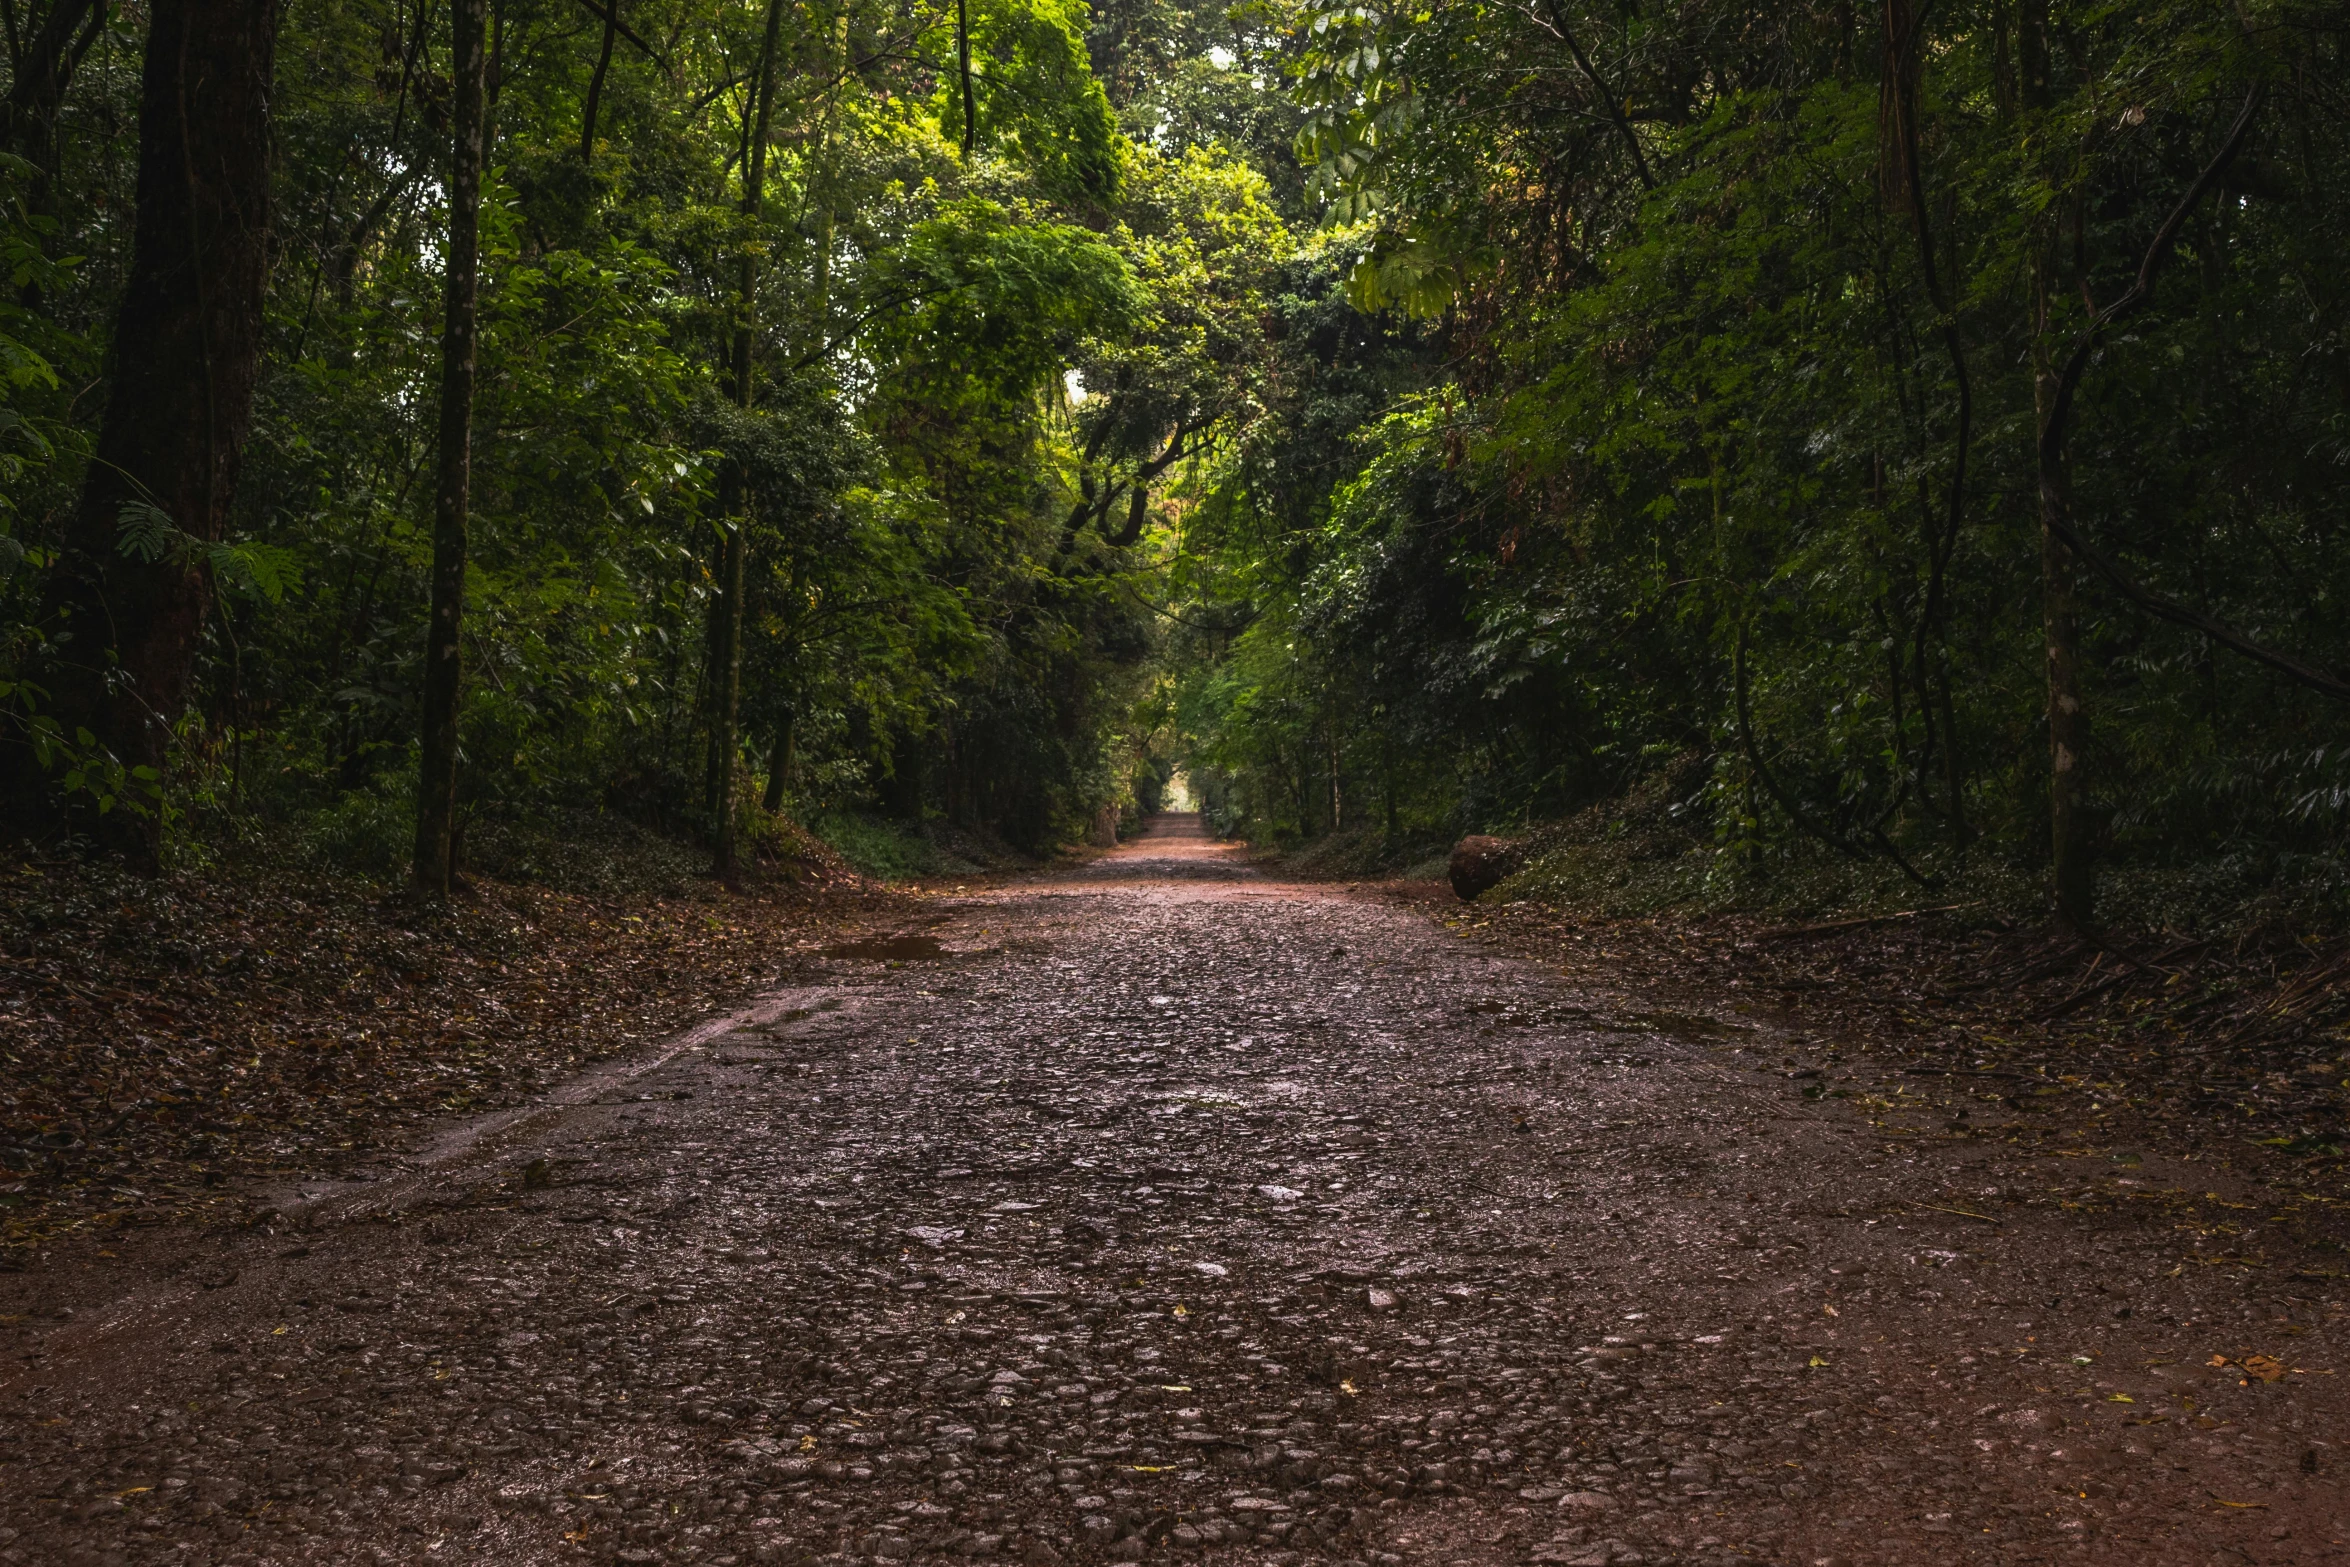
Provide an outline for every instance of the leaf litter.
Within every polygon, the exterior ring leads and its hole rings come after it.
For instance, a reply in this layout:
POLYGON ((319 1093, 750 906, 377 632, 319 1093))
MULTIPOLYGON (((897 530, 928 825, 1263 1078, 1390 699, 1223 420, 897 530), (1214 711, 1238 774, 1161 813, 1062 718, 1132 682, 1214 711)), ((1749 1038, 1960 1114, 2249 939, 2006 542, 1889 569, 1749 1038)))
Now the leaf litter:
MULTIPOLYGON (((820 958, 858 1010, 789 1014, 679 1059, 623 1105, 580 1106, 533 1132, 494 1194, 463 1175, 414 1196, 415 1223, 208 1238, 245 1276, 197 1299, 212 1344, 127 1346, 110 1399, 86 1372, 76 1324, 24 1330, 31 1423, 18 1446, 19 1548, 119 1550, 127 1559, 332 1560, 412 1529, 473 1561, 1229 1560, 1234 1549, 1316 1564, 1730 1562, 1941 1559, 1973 1540, 1999 1559, 2207 1560, 2238 1498, 2300 1551, 2337 1516, 2345 1429, 2326 1372, 2349 1310, 2329 1284, 2280 1294, 2280 1265, 2169 1270, 2177 1246, 2288 1256, 2251 1194, 2210 1167, 2075 1165, 2076 1143, 1952 1132, 1939 1084, 1776 1048, 1786 1032, 1734 986, 1619 1004, 1612 971, 1564 983, 1552 965, 1501 961, 1388 909, 1293 891, 1116 885, 1103 872, 932 908, 943 946, 1002 940, 989 961, 820 958), (2269 1383, 2204 1357, 2287 1354, 2310 1371, 2269 1383)), ((60 1260, 6 1287, 55 1301, 75 1268, 60 1260)))
POLYGON ((107 865, 64 860, 18 864, 0 884, 0 1270, 68 1231, 233 1213, 251 1177, 340 1175, 390 1159, 427 1120, 512 1105, 582 1065, 638 1047, 805 964, 851 927, 902 908, 905 901, 836 866, 751 884, 743 895, 688 878, 581 893, 483 878, 445 908, 425 909, 369 883, 271 864, 144 880, 107 865))

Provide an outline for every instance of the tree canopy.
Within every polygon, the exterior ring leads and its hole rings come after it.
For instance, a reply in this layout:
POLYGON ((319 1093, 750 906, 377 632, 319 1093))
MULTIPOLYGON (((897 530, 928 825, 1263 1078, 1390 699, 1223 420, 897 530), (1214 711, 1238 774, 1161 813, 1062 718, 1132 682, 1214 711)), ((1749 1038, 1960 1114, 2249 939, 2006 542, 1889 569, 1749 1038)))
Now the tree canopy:
MULTIPOLYGON (((1399 846, 1549 817, 1663 786, 1722 887, 1820 856, 1939 885, 1988 864, 2048 877, 2060 920, 2092 921, 2096 866, 2200 867, 2216 888, 2290 880, 2340 904, 2350 660, 2342 17, 2314 3, 1618 4, 1284 0, 495 0, 489 6, 457 784, 461 822, 601 809, 702 836, 769 814, 858 809, 958 825, 1041 851, 1186 774, 1220 830, 1276 840, 1361 827, 1399 846)), ((349 823, 400 818, 418 794, 459 88, 449 11, 422 0, 268 6, 276 52, 246 435, 218 407, 221 294, 184 290, 203 369, 182 407, 227 457, 207 511, 121 455, 106 410, 160 341, 131 284, 154 259, 150 37, 241 0, 36 0, 12 16, 0 160, 9 291, 0 303, 0 682, 11 799, 36 837, 132 818, 165 856, 254 826, 350 842, 349 823), (133 579, 170 588, 191 631, 172 681, 113 613, 133 579)))

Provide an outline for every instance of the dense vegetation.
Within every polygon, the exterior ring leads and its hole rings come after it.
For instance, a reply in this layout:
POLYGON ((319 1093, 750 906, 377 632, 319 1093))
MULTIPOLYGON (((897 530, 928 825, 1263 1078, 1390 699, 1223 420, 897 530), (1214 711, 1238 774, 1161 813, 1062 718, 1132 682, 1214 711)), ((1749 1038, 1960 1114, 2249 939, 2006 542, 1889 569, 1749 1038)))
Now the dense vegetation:
POLYGON ((1581 6, 1543 2, 1310 10, 1297 71, 1316 192, 1365 237, 1349 296, 1387 314, 1276 347, 1311 364, 1250 437, 1221 581, 1258 616, 1196 698, 1235 814, 1299 829, 1356 818, 1450 827, 1568 812, 1658 782, 1714 883, 1746 882, 1791 858, 1861 861, 1925 881, 2052 863, 2059 916, 2089 920, 2096 865, 2194 867, 2208 897, 2286 880, 2340 912, 2350 648, 2344 273, 2343 17, 2335 7, 2046 4, 1581 6), (1408 312, 1438 330, 1434 359, 1412 355, 1391 324, 1408 312), (1334 423, 1351 426, 1325 464, 1299 460, 1334 423), (1331 420, 1332 406, 1375 387, 1372 417, 1331 420))
POLYGON ((1268 840, 1365 830, 1397 848, 1634 798, 1717 894, 1827 859, 1941 886, 1989 870, 2043 878, 2064 922, 2092 920, 2098 866, 2169 867, 2219 897, 2282 882, 2341 914, 2350 652, 2350 293, 2343 17, 2318 4, 1643 5, 1002 0, 292 0, 45 0, 8 16, 0 658, 11 821, 156 861, 263 834, 385 872, 431 861, 436 808, 460 864, 509 824, 602 810, 735 849, 831 811, 953 824, 1040 851, 1187 772, 1220 829, 1268 840), (149 46, 149 42, 275 32, 274 90, 242 97, 149 46))
POLYGON ((1233 338, 1255 331, 1252 276, 1286 247, 1266 185, 1209 132, 1238 90, 1183 36, 1182 102, 1166 108, 1142 65, 1093 76, 1084 10, 1049 0, 975 0, 969 5, 500 2, 468 70, 455 53, 468 11, 417 0, 285 8, 268 117, 267 244, 243 437, 233 370, 199 364, 173 395, 209 425, 234 501, 177 507, 161 477, 105 455, 107 390, 143 353, 115 330, 158 298, 125 291, 153 195, 139 140, 159 117, 141 54, 150 29, 212 26, 252 0, 119 7, 59 0, 12 25, 16 104, 37 81, 36 42, 63 33, 63 98, 9 122, 7 685, 20 823, 88 834, 134 854, 194 850, 240 824, 295 824, 336 853, 404 864, 416 800, 438 526, 447 521, 444 318, 454 227, 478 227, 478 341, 460 524, 458 831, 551 811, 613 808, 696 833, 783 807, 937 811, 1041 848, 1121 795, 1155 616, 1129 580, 1145 553, 1127 501, 1231 420, 1233 338), (112 604, 196 584, 183 672, 143 664, 112 604), (449 175, 474 74, 487 135, 477 210, 449 175))

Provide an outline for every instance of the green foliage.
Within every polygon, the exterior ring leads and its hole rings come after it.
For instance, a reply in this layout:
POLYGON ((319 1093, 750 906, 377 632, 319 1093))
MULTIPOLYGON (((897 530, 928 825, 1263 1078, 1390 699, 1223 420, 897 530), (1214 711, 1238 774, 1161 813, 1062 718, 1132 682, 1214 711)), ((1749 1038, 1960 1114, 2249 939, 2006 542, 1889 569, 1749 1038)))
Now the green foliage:
POLYGON ((862 874, 884 880, 908 880, 929 876, 975 874, 983 868, 904 822, 859 813, 831 812, 813 817, 809 828, 862 874))
MULTIPOLYGON (((2183 216, 2149 307, 2103 335, 2081 385, 2063 471, 2075 521, 2144 584, 2316 664, 2350 666, 2350 461, 2349 169, 2338 28, 2306 3, 1933 7, 1906 53, 1849 6, 1194 5, 1184 0, 979 0, 969 9, 977 115, 967 160, 953 9, 873 0, 787 10, 759 199, 743 185, 766 8, 649 0, 604 75, 593 136, 582 122, 601 31, 572 11, 512 10, 488 201, 463 733, 471 823, 522 843, 530 821, 700 821, 720 541, 739 520, 749 547, 739 768, 892 867, 949 829, 1046 850, 1104 808, 1153 799, 1179 765, 1225 831, 1395 847, 1550 818, 1593 822, 1669 772, 1678 849, 1633 879, 1699 900, 1757 899, 1776 886, 2007 885, 2044 857, 2048 779, 2036 382, 2139 274, 2146 248, 2258 81, 2265 94, 2241 156, 2183 216)), ((42 718, 43 590, 87 466, 124 251, 135 85, 120 71, 77 79, 51 165, 1 159, 0 690, 14 740, 79 789, 313 823, 322 851, 388 865, 412 758, 436 448, 445 39, 387 0, 287 19, 268 364, 227 537, 198 542, 150 507, 123 512, 120 549, 206 571, 219 589, 178 779, 131 780, 42 718)), ((2289 884, 2296 908, 2327 908, 2350 814, 2339 706, 2090 585, 2079 635, 2096 835, 2118 897, 2289 884)), ((1618 850, 1594 838, 1553 881, 1594 897, 1618 850)))
POLYGON ((1014 406, 1031 397, 1056 370, 1081 335, 1124 331, 1140 302, 1123 256, 1082 228, 1046 221, 975 196, 952 204, 913 226, 903 245, 870 269, 867 288, 882 319, 877 344, 896 357, 901 395, 919 398, 975 398, 996 406, 1014 406))
MULTIPOLYGON (((668 830, 699 829, 702 753, 711 729, 710 622, 729 494, 748 515, 741 765, 797 810, 887 810, 1048 847, 1130 792, 1132 696, 1149 680, 1153 620, 1129 580, 1143 553, 1070 548, 1067 371, 1149 335, 1232 358, 1252 345, 1242 284, 1213 333, 1199 323, 1228 266, 1286 243, 1250 176, 1128 145, 1088 58, 1086 8, 1056 0, 979 0, 971 8, 979 117, 974 158, 962 159, 952 10, 861 0, 827 11, 785 6, 761 199, 743 185, 766 8, 651 0, 611 58, 582 144, 601 31, 575 10, 503 12, 502 57, 531 63, 502 82, 482 216, 481 344, 473 442, 461 774, 469 852, 547 873, 531 834, 613 811, 668 830)), ((441 14, 369 0, 286 17, 268 352, 227 539, 199 540, 153 506, 125 507, 114 542, 125 557, 206 572, 217 591, 172 788, 183 832, 230 820, 289 820, 314 853, 388 876, 406 852, 436 463, 448 40, 441 14)), ((118 172, 136 153, 136 70, 77 78, 57 168, 1 159, 0 259, 14 285, 0 305, 0 583, 8 594, 0 666, 11 729, 62 786, 129 802, 138 785, 40 715, 40 688, 18 677, 49 644, 40 593, 106 400, 96 382, 131 232, 118 172)))
POLYGON ((56 290, 69 279, 79 258, 52 258, 46 246, 59 228, 54 218, 29 209, 24 189, 39 176, 33 165, 11 154, 0 153, 0 275, 7 285, 0 293, 0 509, 0 570, 12 571, 24 561, 24 551, 12 528, 26 482, 54 458, 60 430, 54 402, 61 385, 52 356, 61 348, 73 352, 79 344, 26 302, 56 290))
MULTIPOLYGON (((1121 150, 1107 98, 1093 75, 1082 37, 1086 9, 1080 0, 972 0, 969 8, 979 143, 1029 173, 1042 193, 1057 201, 1110 204, 1119 196, 1121 150)), ((947 73, 936 90, 941 132, 948 140, 960 139, 963 111, 959 83, 947 73)))
MULTIPOLYGON (((1179 653, 1189 761, 1227 828, 1277 838, 1366 821, 1449 832, 1611 811, 1676 755, 1701 759, 1681 796, 1687 852, 1631 877, 1649 897, 1752 900, 1842 866, 1840 886, 2003 882, 2045 854, 2047 763, 2034 379, 2137 274, 2148 242, 2260 79, 2268 94, 2244 154, 2186 219, 2155 300, 2092 361, 2067 458, 2074 516, 2144 582, 2324 666, 2345 667, 2344 403, 2339 384, 2305 372, 2342 357, 2339 274, 2317 262, 2350 226, 2350 162, 2323 79, 2342 40, 2307 8, 2068 7, 1935 7, 1916 48, 1914 110, 1871 16, 1832 8, 1509 8, 1452 0, 1423 8, 1308 6, 1292 60, 1324 240, 1274 348, 1280 392, 1202 508, 1179 653)), ((2339 856, 2345 839, 2338 706, 2090 587, 2082 635, 2098 834, 2116 909, 2152 918, 2157 880, 2192 868, 2240 898, 2263 874, 2307 890, 2304 911, 2334 906, 2304 866, 2339 856)), ((1601 845, 1560 849, 1549 890, 1598 902, 1620 870, 1601 845)))
POLYGON ((168 560, 181 567, 205 569, 223 594, 242 594, 274 605, 282 601, 289 589, 298 587, 302 576, 299 558, 289 549, 256 542, 230 543, 207 541, 184 532, 166 511, 148 502, 131 502, 119 509, 117 549, 124 556, 150 563, 168 560))
POLYGON ((374 788, 347 792, 342 798, 311 813, 303 825, 302 846, 307 856, 323 867, 359 875, 395 880, 405 868, 415 840, 413 779, 388 779, 374 788))

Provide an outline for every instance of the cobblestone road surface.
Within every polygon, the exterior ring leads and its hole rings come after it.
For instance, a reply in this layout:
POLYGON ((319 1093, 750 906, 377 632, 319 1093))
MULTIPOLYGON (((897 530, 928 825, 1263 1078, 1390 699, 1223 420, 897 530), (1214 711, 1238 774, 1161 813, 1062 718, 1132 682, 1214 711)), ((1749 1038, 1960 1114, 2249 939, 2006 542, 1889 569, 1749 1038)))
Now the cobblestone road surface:
POLYGON ((2324 1266, 2186 1266, 2181 1232, 2226 1224, 2237 1200, 2195 1164, 2066 1161, 1964 1136, 1934 1085, 1856 1073, 1833 1101, 1784 1076, 1768 1023, 1738 1012, 1610 1013, 1541 968, 1484 954, 1395 898, 1266 880, 1178 819, 1079 873, 927 902, 928 920, 835 950, 796 987, 519 1111, 450 1130, 390 1178, 282 1193, 274 1222, 236 1235, 149 1238, 0 1281, 0 1563, 883 1563, 923 1561, 1299 1563, 2346 1563, 2344 1287, 2324 1266))

